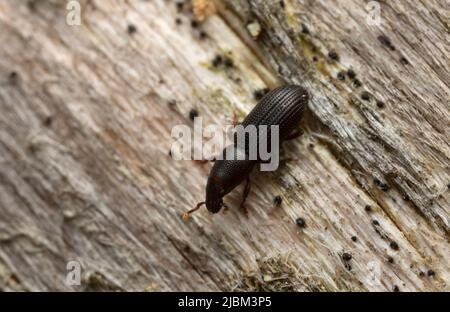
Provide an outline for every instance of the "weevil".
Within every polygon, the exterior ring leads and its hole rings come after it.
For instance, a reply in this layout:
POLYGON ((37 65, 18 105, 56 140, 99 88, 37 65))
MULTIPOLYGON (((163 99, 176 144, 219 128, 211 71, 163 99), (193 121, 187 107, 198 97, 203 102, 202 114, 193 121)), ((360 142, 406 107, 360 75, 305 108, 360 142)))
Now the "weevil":
MULTIPOLYGON (((279 143, 292 138, 298 137, 298 132, 295 131, 299 123, 302 118, 309 99, 308 92, 302 87, 295 85, 288 85, 276 88, 265 94, 252 110, 246 117, 241 124, 244 128, 249 125, 259 126, 264 125, 270 126, 275 125, 279 126, 279 143)), ((203 205, 212 213, 218 213, 222 207, 226 207, 223 201, 223 197, 229 193, 243 181, 247 180, 244 190, 243 199, 241 205, 242 208, 250 189, 250 181, 248 177, 256 164, 262 162, 262 159, 250 160, 249 156, 241 160, 228 160, 224 157, 220 160, 216 160, 212 168, 207 181, 205 201, 198 203, 196 207, 184 214, 184 218, 188 218, 189 214, 197 210, 203 205)), ((231 147, 229 146, 222 151, 223 155, 226 155, 227 149, 231 147)), ((248 155, 248 145, 243 151, 248 155)))

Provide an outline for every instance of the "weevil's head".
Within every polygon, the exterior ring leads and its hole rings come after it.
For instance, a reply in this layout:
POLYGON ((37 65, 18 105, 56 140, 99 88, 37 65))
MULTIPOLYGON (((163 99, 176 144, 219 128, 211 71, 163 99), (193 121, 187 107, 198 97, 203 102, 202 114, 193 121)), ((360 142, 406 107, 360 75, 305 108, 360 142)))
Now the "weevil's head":
POLYGON ((212 175, 208 179, 206 190, 206 199, 205 203, 208 210, 212 213, 218 213, 221 209, 221 208, 225 206, 223 202, 223 197, 225 194, 225 190, 223 186, 219 177, 212 175))

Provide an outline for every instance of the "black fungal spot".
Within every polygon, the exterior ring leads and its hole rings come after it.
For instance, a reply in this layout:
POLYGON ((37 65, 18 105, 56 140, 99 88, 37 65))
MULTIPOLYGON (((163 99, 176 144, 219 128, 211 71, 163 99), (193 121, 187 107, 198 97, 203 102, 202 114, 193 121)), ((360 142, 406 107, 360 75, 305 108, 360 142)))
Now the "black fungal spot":
POLYGON ((352 80, 355 78, 356 78, 356 74, 354 70, 353 69, 349 69, 347 72, 348 77, 352 80))
POLYGON ((448 189, 450 189, 450 183, 448 183, 447 186, 448 189))
POLYGON ((194 118, 197 117, 198 117, 198 111, 195 109, 191 109, 189 113, 189 116, 190 120, 194 121, 194 118))
POLYGON ((372 220, 372 224, 375 226, 379 226, 380 225, 378 221, 376 220, 372 220))
POLYGON ((222 64, 223 61, 222 56, 218 55, 216 55, 212 61, 212 65, 215 67, 217 67, 221 64, 222 64))
POLYGON ((395 45, 394 47, 390 39, 390 38, 384 35, 380 35, 379 37, 378 35, 378 40, 385 46, 389 48, 389 49, 393 51, 395 50, 395 45))
POLYGON ((435 276, 435 271, 431 269, 430 268, 427 272, 427 274, 430 278, 431 277, 435 276))
POLYGON ((341 72, 338 72, 337 77, 339 80, 344 81, 345 79, 345 73, 343 71, 339 71, 341 72))
POLYGON ((313 143, 309 143, 308 146, 308 148, 313 149, 314 148, 314 144, 313 143))
POLYGON ((400 59, 400 63, 403 65, 408 65, 409 63, 409 62, 405 57, 401 57, 400 59))
POLYGON ((395 292, 399 292, 400 290, 398 286, 396 285, 393 286, 393 291, 395 292))
POLYGON ((19 78, 19 74, 15 71, 11 71, 13 72, 10 72, 8 78, 10 83, 13 84, 17 84, 19 78))
POLYGON ((347 262, 351 260, 352 259, 352 255, 349 253, 346 252, 342 254, 342 259, 347 262))
POLYGON ((263 89, 258 89, 254 91, 254 98, 259 101, 264 95, 270 91, 268 88, 261 88, 263 89))
POLYGON ((310 33, 308 27, 304 24, 302 22, 301 26, 301 30, 303 34, 308 35, 310 33))
POLYGON ((191 20, 191 27, 193 28, 197 28, 199 26, 199 22, 198 21, 194 19, 195 20, 191 20))
POLYGON ((378 108, 382 109, 383 107, 384 109, 385 105, 383 101, 379 100, 377 100, 376 104, 378 108))
POLYGON ((52 116, 47 116, 43 121, 44 126, 48 127, 52 127, 51 126, 53 122, 53 120, 52 116))
POLYGON ((177 1, 176 4, 177 9, 179 12, 183 10, 184 4, 184 2, 182 1, 177 1))
POLYGON ((318 60, 317 56, 313 56, 312 60, 315 62, 319 61, 318 60))
POLYGON ((234 62, 230 57, 229 59, 228 57, 224 59, 224 65, 229 68, 235 67, 234 66, 234 62))
POLYGON ((339 58, 338 54, 334 51, 330 51, 328 54, 328 57, 333 60, 337 61, 339 58))
POLYGON ((170 149, 168 154, 171 158, 172 157, 172 153, 170 149))
POLYGON ((203 30, 201 31, 200 31, 199 35, 200 39, 204 39, 208 38, 208 34, 203 30))
POLYGON ((394 263, 394 258, 391 256, 390 255, 387 259, 389 263, 392 263, 390 264, 394 263))
POLYGON ((421 277, 425 276, 425 273, 421 271, 420 273, 419 271, 419 276, 421 277))
POLYGON ((276 206, 280 206, 282 204, 282 200, 281 196, 278 195, 274 197, 273 201, 275 205, 276 206))
POLYGON ((363 93, 362 91, 361 98, 361 99, 365 101, 369 101, 371 97, 371 94, 369 92, 365 91, 363 93))
POLYGON ((361 84, 360 80, 356 79, 354 79, 353 84, 355 88, 358 88, 362 86, 362 82, 361 84))
POLYGON ((390 248, 394 250, 398 250, 399 248, 398 244, 394 241, 391 241, 390 244, 390 248))
POLYGON ((177 25, 181 25, 182 23, 182 22, 181 18, 177 17, 175 20, 175 22, 177 25))
POLYGON ((306 225, 306 223, 304 219, 300 217, 301 218, 297 218, 296 221, 296 225, 301 228, 304 228, 306 225))
POLYGON ((382 182, 379 184, 380 189, 385 192, 387 192, 389 189, 390 188, 386 183, 382 182))
POLYGON ((354 243, 355 242, 358 240, 356 236, 352 236, 351 239, 354 243))
POLYGON ((127 28, 127 32, 131 35, 135 34, 137 31, 137 29, 135 25, 131 24, 129 24, 127 28))
POLYGON ((281 0, 279 3, 281 8, 284 9, 285 8, 285 4, 283 0, 281 0))
POLYGON ((372 211, 372 207, 370 205, 366 205, 364 209, 365 209, 366 212, 371 212, 372 211))

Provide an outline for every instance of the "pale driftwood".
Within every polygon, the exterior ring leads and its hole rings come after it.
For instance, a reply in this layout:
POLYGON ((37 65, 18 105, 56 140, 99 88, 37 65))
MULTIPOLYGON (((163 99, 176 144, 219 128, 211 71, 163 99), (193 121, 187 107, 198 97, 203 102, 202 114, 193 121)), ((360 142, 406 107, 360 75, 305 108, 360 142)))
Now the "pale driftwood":
MULTIPOLYGON (((445 1, 382 1, 382 27, 367 26, 365 3, 358 1, 283 1, 236 1, 221 2, 220 11, 194 30, 190 25, 191 15, 187 6, 179 13, 173 1, 82 1, 82 26, 67 26, 64 1, 24 1, 8 0, 0 2, 0 220, 0 290, 9 290, 351 290, 449 290, 449 157, 450 85, 449 16, 445 1), (186 223, 179 216, 202 199, 210 165, 191 161, 174 161, 169 156, 171 128, 177 124, 190 124, 188 113, 194 106, 207 123, 229 124, 235 113, 241 117, 254 106, 253 93, 255 89, 280 84, 284 81, 304 84, 313 96, 301 139, 285 144, 285 156, 296 160, 287 162, 276 173, 253 173, 253 189, 248 201, 249 218, 236 209, 214 216, 203 210, 186 223), (83 264, 82 286, 65 285, 66 263, 73 259, 83 264), (359 89, 335 77, 339 71, 353 68, 363 85, 359 89), (210 66, 215 54, 227 55, 234 60, 234 68, 210 66), (253 42, 244 27, 250 20, 261 24, 263 33, 253 42), (383 34, 390 38, 394 51, 376 39, 383 34), (284 199, 281 207, 275 208, 271 200, 278 194, 284 199), (370 101, 360 100, 363 89, 374 95, 370 101), (294 224, 299 216, 307 222, 303 230, 294 224), (340 61, 332 61, 326 54, 336 50, 340 61), (347 264, 341 259, 344 251, 353 255, 347 264), (134 34, 127 33, 128 24, 137 26, 134 34), (200 39, 200 28, 208 34, 208 38, 200 39), (385 103, 383 110, 376 106, 377 99, 385 103), (402 56, 408 59, 407 66, 399 61, 402 56), (181 17, 182 25, 176 25, 175 17, 181 17), (301 33, 303 23, 310 34, 301 33)), ((225 198, 230 207, 237 207, 240 199, 240 188, 225 198)))

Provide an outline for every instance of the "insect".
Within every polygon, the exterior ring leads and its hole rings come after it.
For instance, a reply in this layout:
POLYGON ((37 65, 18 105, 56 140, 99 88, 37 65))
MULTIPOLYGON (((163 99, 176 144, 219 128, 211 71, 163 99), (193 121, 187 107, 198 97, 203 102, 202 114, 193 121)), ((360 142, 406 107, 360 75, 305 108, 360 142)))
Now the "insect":
MULTIPOLYGON (((299 136, 299 133, 295 131, 302 117, 308 102, 309 98, 308 92, 302 87, 294 85, 286 85, 275 89, 269 92, 264 96, 247 116, 241 124, 244 128, 249 125, 259 126, 264 125, 270 126, 275 125, 279 125, 279 140, 280 144, 285 140, 292 139, 299 136)), ((190 214, 199 209, 203 204, 212 213, 218 213, 222 207, 226 207, 223 201, 223 197, 229 193, 242 182, 246 180, 241 207, 243 207, 245 201, 250 191, 250 184, 249 175, 256 164, 262 162, 262 159, 251 160, 247 156, 242 160, 227 160, 224 156, 222 160, 216 160, 209 175, 206 188, 206 198, 204 202, 198 203, 196 207, 185 213, 183 216, 186 220, 190 214)), ((225 155, 228 149, 236 145, 236 139, 234 144, 225 148, 222 153, 225 155)), ((248 145, 245 145, 244 153, 248 156, 248 145)), ((256 134, 260 137, 260 131, 256 134)))

